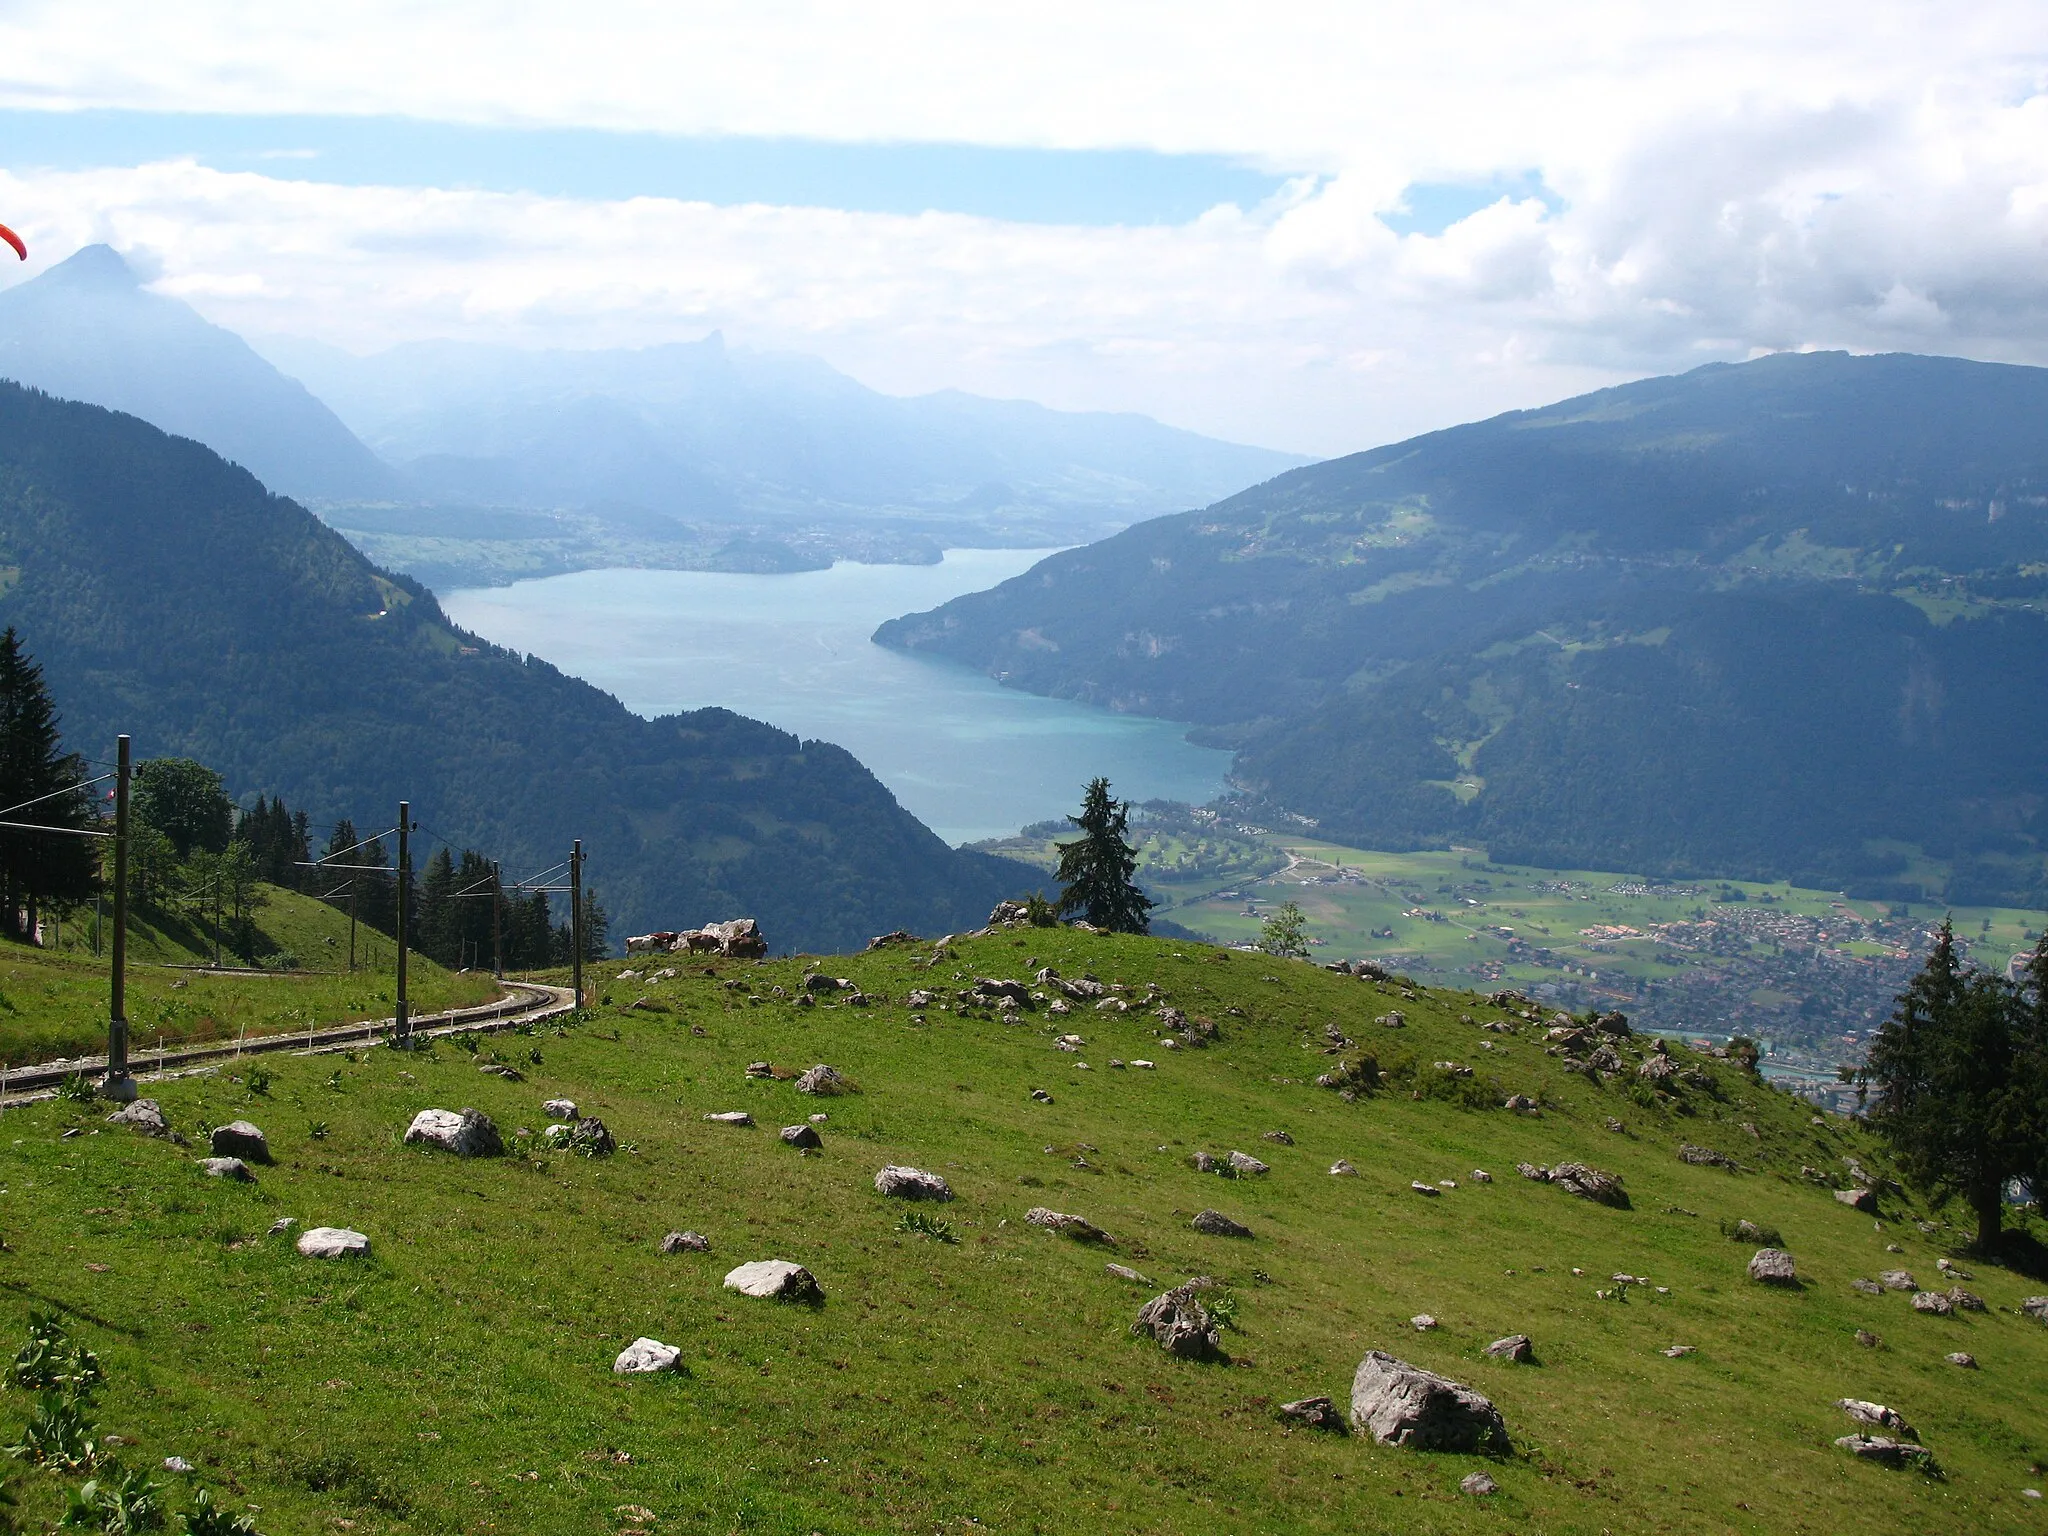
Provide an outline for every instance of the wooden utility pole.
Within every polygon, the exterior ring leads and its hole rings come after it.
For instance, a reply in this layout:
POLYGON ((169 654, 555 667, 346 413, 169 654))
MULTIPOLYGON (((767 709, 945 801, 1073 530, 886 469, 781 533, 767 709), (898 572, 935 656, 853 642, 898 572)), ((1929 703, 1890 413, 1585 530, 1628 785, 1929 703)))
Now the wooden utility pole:
POLYGON ((113 919, 108 1066, 100 1087, 101 1095, 111 1100, 132 1101, 139 1091, 128 1067, 129 1027, 125 1009, 125 980, 131 745, 128 735, 117 737, 116 821, 114 857, 114 915, 113 919))
POLYGON ((400 802, 397 835, 398 880, 396 902, 397 953, 396 967, 395 1040, 409 1043, 411 1031, 408 1009, 408 898, 410 878, 409 845, 410 819, 408 802, 400 802))
POLYGON ((494 976, 502 981, 504 973, 502 942, 502 888, 499 863, 495 859, 492 863, 492 909, 494 964, 494 976))
POLYGON ((572 986, 575 998, 575 1005, 579 1010, 584 1004, 582 975, 584 950, 583 935, 582 866, 583 856, 581 843, 579 839, 573 842, 570 863, 570 880, 572 903, 571 930, 572 964, 572 986))

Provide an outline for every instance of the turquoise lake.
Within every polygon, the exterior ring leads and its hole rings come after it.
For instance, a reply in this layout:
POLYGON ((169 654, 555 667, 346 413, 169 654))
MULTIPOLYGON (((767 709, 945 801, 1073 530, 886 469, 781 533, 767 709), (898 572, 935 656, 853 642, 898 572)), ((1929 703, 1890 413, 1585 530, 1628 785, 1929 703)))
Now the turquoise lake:
POLYGON ((963 666, 887 651, 869 639, 879 623, 1019 575, 1051 550, 953 550, 936 566, 837 565, 828 571, 762 575, 646 570, 590 571, 440 596, 455 623, 509 649, 532 654, 600 687, 645 717, 717 705, 850 750, 889 787, 901 804, 950 843, 997 836, 1077 808, 1085 781, 1104 774, 1120 798, 1206 801, 1222 790, 1230 754, 1189 744, 1180 725, 1017 692, 963 666))

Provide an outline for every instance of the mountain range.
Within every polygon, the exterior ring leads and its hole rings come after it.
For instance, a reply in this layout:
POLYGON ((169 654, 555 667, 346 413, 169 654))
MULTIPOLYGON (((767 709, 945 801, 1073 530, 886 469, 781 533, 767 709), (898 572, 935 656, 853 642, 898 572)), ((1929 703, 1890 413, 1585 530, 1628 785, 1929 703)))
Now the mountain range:
POLYGON ((1903 355, 1799 354, 1644 381, 1295 470, 1199 512, 1160 518, 1044 562, 1005 585, 881 627, 879 642, 970 662, 1015 687, 1195 723, 1202 739, 1238 748, 1237 778, 1252 794, 1372 847, 1481 842, 1498 857, 1556 866, 1782 877, 1879 896, 2043 903, 2048 724, 2034 705, 2048 687, 2048 370, 1903 355))
POLYGON ((1199 505, 1304 461, 1298 456, 1213 440, 1131 414, 1071 412, 947 391, 906 399, 871 390, 815 358, 728 348, 717 333, 697 342, 611 350, 535 350, 457 341, 421 341, 362 358, 303 338, 263 337, 260 352, 179 300, 153 291, 116 251, 99 244, 0 294, 0 377, 126 412, 211 447, 280 491, 308 502, 383 563, 444 582, 506 579, 557 570, 624 564, 767 570, 823 567, 836 559, 936 561, 945 546, 1040 547, 1086 541, 1151 515, 1199 505))
POLYGON ((194 756, 222 773, 234 795, 277 794, 327 823, 346 815, 366 830, 388 826, 405 798, 423 827, 422 860, 436 840, 486 851, 512 880, 556 864, 580 837, 590 858, 590 879, 622 933, 755 915, 776 949, 841 949, 895 926, 930 932, 970 927, 1017 884, 1018 866, 945 846, 842 748, 798 738, 718 708, 648 720, 539 660, 502 651, 454 627, 419 583, 381 571, 309 513, 203 446, 126 415, 0 382, 0 616, 44 669, 71 749, 105 760, 117 733, 130 733, 140 756, 194 756))

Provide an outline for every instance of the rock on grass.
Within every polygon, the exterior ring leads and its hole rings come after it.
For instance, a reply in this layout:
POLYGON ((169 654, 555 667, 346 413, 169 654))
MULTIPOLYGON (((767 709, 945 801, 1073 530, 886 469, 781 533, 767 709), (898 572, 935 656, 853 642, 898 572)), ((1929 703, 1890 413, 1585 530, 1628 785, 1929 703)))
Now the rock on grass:
POLYGON ((822 1299, 823 1293, 813 1275, 802 1266, 786 1260, 769 1259, 749 1262, 736 1267, 724 1277, 723 1286, 748 1297, 793 1301, 822 1299))
POLYGON ((942 1176, 925 1170, 899 1165, 887 1165, 876 1174, 874 1184, 877 1191, 886 1196, 915 1200, 950 1201, 955 1197, 947 1181, 942 1176))
POLYGON ((1251 1229, 1213 1209, 1205 1209, 1197 1214, 1190 1223, 1194 1229, 1207 1235, 1224 1237, 1249 1238, 1253 1236, 1251 1229))
POLYGON ((303 1256, 330 1260, 367 1255, 369 1248, 369 1239, 362 1233, 347 1228, 317 1227, 304 1232, 297 1241, 296 1249, 303 1256))
POLYGON ((681 1352, 680 1348, 646 1337, 642 1337, 635 1340, 617 1356, 612 1369, 617 1374, 637 1374, 676 1370, 681 1352))
POLYGON ((473 1108, 465 1108, 458 1112, 435 1109, 422 1110, 415 1117, 403 1138, 406 1143, 433 1146, 465 1158, 503 1155, 504 1145, 498 1129, 488 1116, 473 1108))
POLYGON ((1380 1443, 1404 1445, 1417 1450, 1493 1454, 1503 1454, 1511 1447, 1502 1416, 1488 1398, 1468 1387, 1374 1349, 1366 1354, 1354 1375, 1350 1415, 1352 1426, 1380 1443))

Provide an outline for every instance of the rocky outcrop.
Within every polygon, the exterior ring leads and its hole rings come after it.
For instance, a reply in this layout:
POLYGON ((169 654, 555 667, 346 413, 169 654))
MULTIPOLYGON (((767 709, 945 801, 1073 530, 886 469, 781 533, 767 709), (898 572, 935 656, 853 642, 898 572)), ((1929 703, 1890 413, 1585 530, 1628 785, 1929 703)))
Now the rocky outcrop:
POLYGON ((1214 1358, 1220 1351, 1219 1326, 1195 1297, 1212 1283, 1200 1277, 1155 1297, 1141 1308, 1130 1330, 1134 1336, 1150 1336, 1167 1352, 1179 1358, 1198 1360, 1214 1358))
POLYGON ((681 1349, 647 1337, 636 1339, 616 1357, 612 1371, 617 1374, 633 1374, 654 1373, 676 1369, 680 1358, 681 1349))
POLYGON ((1101 1229, 1079 1215, 1054 1211, 1044 1207, 1036 1207, 1027 1211, 1024 1219, 1028 1223, 1081 1241, 1113 1245, 1113 1240, 1101 1229))
POLYGON ((1748 1263, 1748 1274, 1752 1280, 1760 1283, 1783 1286, 1794 1286, 1798 1284, 1794 1257, 1789 1251, 1773 1248, 1765 1248, 1758 1251, 1748 1263))
POLYGON ((1853 1188, 1834 1192, 1834 1198, 1839 1202, 1857 1211, 1874 1214, 1878 1209, 1878 1201, 1873 1191, 1865 1188, 1853 1188))
POLYGON ((814 1276, 802 1266, 786 1260, 769 1259, 750 1262, 737 1267, 724 1276, 724 1287, 753 1298, 798 1301, 822 1299, 823 1294, 814 1276))
POLYGON ((1619 1176, 1576 1162, 1567 1162, 1550 1169, 1549 1183, 1567 1192, 1603 1205, 1623 1209, 1629 1208, 1630 1202, 1619 1176))
POLYGON ((1842 1397, 1834 1405, 1860 1424, 1884 1430, 1895 1436, 1913 1440, 1918 1440, 1917 1434, 1901 1415, 1888 1406, 1869 1401, 1842 1397))
POLYGON ((1343 1434, 1347 1429, 1342 1415, 1328 1396, 1316 1396, 1281 1404, 1277 1411, 1284 1418, 1314 1429, 1343 1434))
POLYGON ((315 1227, 301 1234, 295 1247, 302 1256, 329 1260, 368 1255, 369 1239, 362 1233, 347 1228, 315 1227))
POLYGON ((213 1129, 209 1136, 210 1149, 216 1157, 266 1164, 272 1161, 265 1134, 252 1123, 245 1120, 237 1120, 213 1129))
POLYGON ((465 1158, 503 1155, 504 1147, 499 1131, 490 1117, 473 1108, 465 1108, 458 1112, 435 1109, 422 1110, 415 1117, 402 1139, 407 1143, 432 1146, 465 1158))
POLYGON ((1376 1350, 1367 1353, 1354 1374, 1349 1415, 1352 1426, 1380 1443, 1404 1445, 1417 1450, 1493 1454, 1503 1454, 1511 1447, 1502 1416, 1487 1398, 1470 1388, 1376 1350))
POLYGON ((938 1174, 907 1166, 887 1165, 876 1174, 874 1184, 878 1192, 886 1196, 914 1200, 951 1201, 954 1196, 947 1181, 938 1174))
POLYGON ((659 932, 627 938, 628 954, 647 952, 668 952, 714 954, 723 958, 756 959, 767 957, 768 946, 756 920, 752 918, 739 918, 693 930, 659 932))
POLYGON ((798 1092, 819 1096, 834 1096, 854 1092, 852 1082, 830 1065, 819 1063, 806 1070, 796 1079, 795 1086, 798 1092))
POLYGON ((107 1123, 124 1126, 144 1135, 159 1138, 167 1138, 170 1134, 169 1125, 157 1102, 148 1098, 139 1098, 107 1117, 107 1123))

